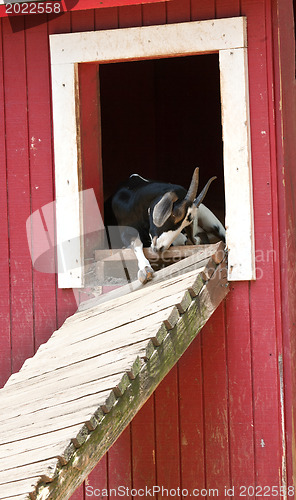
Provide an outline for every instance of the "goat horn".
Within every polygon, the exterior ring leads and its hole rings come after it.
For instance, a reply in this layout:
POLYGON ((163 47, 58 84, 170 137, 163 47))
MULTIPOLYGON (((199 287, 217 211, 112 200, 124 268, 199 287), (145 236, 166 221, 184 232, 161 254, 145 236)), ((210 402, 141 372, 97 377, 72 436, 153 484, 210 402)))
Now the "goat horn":
POLYGON ((199 182, 199 168, 195 168, 192 178, 191 183, 185 198, 188 201, 192 203, 196 197, 197 193, 198 186, 199 182))
POLYGON ((195 204, 197 208, 200 204, 201 204, 206 195, 209 188, 211 184, 217 177, 215 176, 209 179, 209 180, 199 195, 194 201, 194 206, 195 204))
POLYGON ((159 202, 155 205, 153 212, 153 220, 154 224, 158 227, 161 227, 169 217, 171 215, 172 211, 173 204, 178 198, 178 197, 175 192, 166 192, 162 197, 159 202))
POLYGON ((184 218, 186 210, 187 203, 193 203, 196 196, 198 187, 199 179, 199 168, 195 168, 190 185, 187 193, 184 199, 179 205, 175 206, 174 210, 175 222, 178 222, 184 218))

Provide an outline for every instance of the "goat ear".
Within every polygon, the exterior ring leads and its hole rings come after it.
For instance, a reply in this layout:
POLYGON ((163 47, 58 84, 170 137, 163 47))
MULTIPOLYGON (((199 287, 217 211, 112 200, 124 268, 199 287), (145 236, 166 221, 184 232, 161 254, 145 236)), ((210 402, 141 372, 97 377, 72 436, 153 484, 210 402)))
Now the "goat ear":
POLYGON ((177 223, 183 219, 185 219, 184 218, 186 214, 186 210, 187 206, 186 199, 185 199, 175 206, 173 211, 174 219, 175 223, 177 223))
POLYGON ((175 192, 166 192, 162 197, 159 202, 155 205, 153 212, 153 222, 155 226, 160 227, 164 224, 171 214, 172 212, 173 204, 178 198, 175 192))
POLYGON ((206 195, 209 188, 211 184, 217 177, 215 176, 209 179, 209 180, 201 192, 198 196, 194 201, 194 205, 197 207, 201 204, 206 195))

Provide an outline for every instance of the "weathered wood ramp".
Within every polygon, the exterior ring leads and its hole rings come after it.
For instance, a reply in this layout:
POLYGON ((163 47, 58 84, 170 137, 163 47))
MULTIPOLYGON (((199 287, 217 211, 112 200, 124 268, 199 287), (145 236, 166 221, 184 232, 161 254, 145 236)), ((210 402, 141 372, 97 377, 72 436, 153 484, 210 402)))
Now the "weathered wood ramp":
POLYGON ((143 287, 137 284, 125 286, 89 304, 68 319, 60 329, 54 333, 47 343, 41 346, 33 358, 28 359, 18 373, 11 376, 4 388, 0 392, 0 500, 49 499, 67 500, 124 429, 186 349, 227 293, 227 273, 222 243, 202 248, 198 253, 156 273, 154 280, 143 287))

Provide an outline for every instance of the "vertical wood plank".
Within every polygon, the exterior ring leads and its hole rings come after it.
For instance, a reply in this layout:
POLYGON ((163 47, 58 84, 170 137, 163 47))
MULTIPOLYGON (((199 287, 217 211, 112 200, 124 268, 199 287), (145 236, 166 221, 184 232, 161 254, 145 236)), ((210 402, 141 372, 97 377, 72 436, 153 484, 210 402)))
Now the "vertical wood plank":
POLYGON ((253 400, 252 387, 252 371, 250 325, 249 296, 249 283, 235 283, 231 285, 231 290, 226 300, 227 361, 228 365, 229 411, 230 467, 231 465, 232 484, 235 488, 236 492, 241 485, 255 485, 254 438, 253 400))
POLYGON ((113 29, 118 27, 118 8, 114 7, 115 8, 101 9, 96 9, 95 12, 95 29, 113 29))
MULTIPOLYGON (((131 425, 132 431, 132 466, 133 488, 141 493, 140 490, 152 489, 155 484, 156 486, 156 466, 155 462, 156 456, 155 427, 154 400, 154 396, 153 394, 134 418, 131 425)), ((134 495, 135 500, 140 500, 141 495, 134 495)), ((149 494, 149 498, 156 498, 155 495, 149 494)))
POLYGON ((131 467, 131 426, 129 425, 123 432, 108 452, 108 481, 110 496, 114 496, 114 492, 120 491, 120 486, 124 491, 124 498, 131 499, 132 480, 131 467), (111 490, 114 490, 112 494, 111 490))
MULTIPOLYGON (((100 99, 99 92, 99 66, 95 64, 87 65, 83 64, 79 66, 79 105, 81 150, 82 190, 93 189, 102 217, 104 200, 103 187, 101 149, 100 99)), ((98 227, 99 221, 95 219, 96 215, 92 215, 92 211, 89 206, 88 198, 83 195, 82 206, 83 204, 83 226, 84 256, 85 262, 93 257, 93 252, 95 248, 99 248, 102 236, 102 234, 94 229, 98 227)), ((81 12, 72 12, 72 32, 90 31, 97 28, 96 21, 95 10, 81 14, 81 12)))
POLYGON ((188 489, 189 493, 196 489, 205 489, 206 485, 205 480, 204 431, 203 408, 203 380, 201 350, 201 337, 198 336, 183 355, 178 363, 179 373, 179 393, 180 415, 180 436, 182 488, 188 489))
POLYGON ((251 333, 254 401, 255 456, 256 464, 256 484, 280 485, 281 481, 282 455, 281 444, 281 426, 279 420, 279 406, 280 402, 279 391, 277 338, 275 309, 274 256, 272 217, 273 206, 272 201, 270 161, 271 163, 270 150, 267 72, 266 45, 265 2, 250 0, 242 0, 242 14, 248 16, 248 43, 252 152, 254 160, 253 172, 255 232, 257 259, 257 283, 251 283, 250 293, 251 307, 251 333))
POLYGON ((11 373, 11 334, 10 323, 11 319, 10 314, 10 288, 9 265, 9 232, 8 209, 7 177, 6 166, 6 143, 5 139, 6 135, 5 118, 4 91, 4 69, 2 39, 2 20, 0 20, 0 174, 1 178, 0 189, 0 211, 1 215, 0 230, 1 234, 0 245, 1 260, 0 261, 0 271, 1 275, 0 290, 1 299, 0 304, 0 342, 1 346, 0 353, 0 364, 1 368, 0 377, 0 388, 4 385, 11 373))
POLYGON ((176 489, 181 487, 180 444, 179 423, 178 388, 178 373, 176 365, 169 373, 161 383, 155 392, 156 437, 156 454, 157 482, 159 486, 168 489, 176 489))
POLYGON ((68 12, 62 15, 57 17, 57 16, 53 14, 49 14, 48 17, 48 35, 55 34, 67 33, 71 31, 71 14, 72 13, 68 12))
POLYGON ((240 14, 240 0, 215 0, 216 6, 216 18, 232 17, 239 16, 240 14))
POLYGON ((83 195, 83 223, 84 231, 83 235, 84 241, 84 259, 92 259, 94 250, 101 246, 103 238, 103 227, 104 201, 102 159, 101 126, 100 92, 99 83, 99 64, 83 64, 79 66, 79 104, 81 148, 82 178, 82 187, 83 191, 93 189, 95 207, 90 203, 89 192, 83 195))
MULTIPOLYGON (((52 168, 52 154, 50 108, 50 82, 47 26, 45 16, 43 24, 36 24, 33 16, 27 16, 25 20, 26 24, 26 50, 27 72, 28 118, 29 144, 31 199, 31 213, 54 201, 54 182, 52 168)), ((41 272, 33 269, 34 315, 35 349, 42 343, 46 342, 56 327, 56 276, 48 270, 41 272)), ((54 204, 50 209, 52 225, 47 219, 47 227, 52 229, 50 236, 54 242, 53 220, 54 216, 54 204)), ((31 228, 33 239, 44 238, 44 234, 35 234, 40 229, 35 226, 32 218, 31 228)), ((53 261, 56 256, 52 255, 53 261)), ((51 251, 54 253, 54 246, 51 251)))
POLYGON ((95 22, 95 11, 91 9, 89 10, 79 11, 75 11, 71 12, 71 32, 81 32, 94 30, 95 22))
POLYGON ((11 304, 12 371, 18 371, 26 358, 32 356, 34 349, 33 314, 32 269, 26 234, 26 221, 30 214, 30 181, 28 149, 27 96, 25 40, 22 17, 17 17, 12 20, 3 19, 3 50, 6 128, 7 166, 7 187, 9 191, 8 207, 10 250, 11 304), (12 21, 17 31, 12 30, 12 21))
POLYGON ((287 484, 291 485, 296 475, 295 441, 296 415, 293 410, 296 406, 296 342, 295 327, 296 323, 295 286, 295 265, 296 243, 294 236, 294 229, 296 225, 296 214, 295 197, 296 175, 295 169, 296 159, 296 150, 295 145, 296 127, 294 111, 296 104, 295 81, 295 28, 294 24, 295 4, 282 2, 266 2, 266 9, 267 26, 272 25, 273 38, 269 37, 267 45, 267 54, 272 53, 274 66, 269 65, 269 93, 274 92, 274 98, 270 100, 270 125, 275 131, 275 143, 272 161, 273 181, 278 187, 278 198, 277 202, 281 208, 278 212, 279 221, 278 226, 280 251, 276 264, 280 269, 280 278, 276 275, 275 279, 282 285, 276 288, 277 293, 281 294, 282 312, 281 320, 282 324, 283 340, 284 391, 285 397, 284 407, 285 415, 287 458, 287 484))
POLYGON ((205 459, 206 481, 206 488, 218 489, 223 499, 224 487, 230 488, 231 483, 229 457, 229 431, 228 398, 227 359, 225 332, 225 324, 224 303, 222 303, 204 327, 202 331, 202 349, 204 392, 204 411, 205 433, 205 459))
POLYGON ((84 500, 84 487, 85 483, 82 483, 75 491, 72 495, 71 494, 70 500, 84 500))
POLYGON ((82 172, 83 189, 94 189, 97 201, 100 209, 103 215, 104 194, 103 189, 102 160, 101 145, 100 101, 99 86, 99 64, 83 64, 79 69, 79 94, 80 108, 81 140, 82 172))
POLYGON ((175 0, 171 2, 167 2, 167 23, 173 23, 190 21, 190 0, 175 0))
POLYGON ((148 4, 142 6, 143 18, 143 25, 164 24, 166 21, 166 2, 160 2, 162 3, 148 4))
MULTIPOLYGON (((90 494, 95 490, 107 491, 108 487, 107 459, 107 453, 100 461, 89 475, 85 482, 85 494, 86 498, 93 495, 90 494)), ((103 494, 100 496, 103 497, 103 494)))
POLYGON ((191 19, 192 21, 199 20, 204 20, 211 19, 215 18, 215 0, 207 0, 206 2, 202 2, 199 0, 191 0, 191 19))
MULTIPOLYGON (((276 88, 278 83, 277 60, 278 55, 277 44, 281 46, 283 52, 289 56, 289 62, 282 60, 282 66, 287 72, 282 80, 292 83, 292 92, 289 93, 288 106, 290 118, 292 114, 290 109, 296 101, 295 86, 295 25, 293 31, 293 7, 290 3, 283 6, 286 11, 286 18, 281 30, 282 35, 288 34, 289 40, 288 47, 283 47, 282 41, 279 41, 278 33, 273 33, 272 23, 274 18, 279 15, 273 2, 266 0, 265 5, 266 27, 267 38, 266 43, 267 75, 269 114, 270 160, 272 195, 271 199, 272 205, 273 245, 275 258, 273 260, 274 269, 275 315, 275 325, 277 340, 278 359, 279 423, 282 460, 281 475, 281 481, 284 486, 293 484, 291 465, 292 445, 290 440, 293 433, 291 426, 291 416, 293 400, 290 383, 291 369, 291 353, 295 352, 289 343, 286 329, 284 324, 288 309, 284 297, 284 290, 291 295, 282 279, 281 272, 285 273, 285 259, 281 261, 288 245, 280 241, 283 236, 284 231, 282 227, 283 209, 284 204, 281 199, 285 185, 282 178, 283 170, 281 166, 281 152, 277 158, 277 131, 279 139, 284 140, 285 131, 279 132, 279 125, 276 118, 276 103, 278 95, 276 88)), ((292 137, 292 157, 288 155, 293 166, 296 153, 294 140, 296 127, 294 119, 289 126, 285 125, 292 137)), ((294 280, 292 275, 290 274, 293 289, 294 291, 294 280)), ((292 269, 295 269, 293 256, 292 269)), ((282 107, 281 100, 277 107, 282 107)), ((296 184, 288 182, 289 186, 296 184)), ((289 138, 287 142, 291 144, 289 138)))
POLYGON ((142 25, 142 10, 140 5, 136 5, 132 6, 120 7, 118 9, 119 28, 133 27, 140 26, 142 25))

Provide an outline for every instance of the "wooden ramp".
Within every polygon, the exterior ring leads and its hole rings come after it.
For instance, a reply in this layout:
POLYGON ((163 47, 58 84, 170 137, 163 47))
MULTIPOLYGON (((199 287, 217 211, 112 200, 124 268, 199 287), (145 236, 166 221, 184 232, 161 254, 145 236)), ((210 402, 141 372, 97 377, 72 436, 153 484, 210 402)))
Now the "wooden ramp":
POLYGON ((199 252, 167 268, 157 272, 153 281, 144 286, 138 284, 127 285, 87 305, 68 319, 37 352, 34 357, 27 360, 19 372, 11 376, 4 388, 0 392, 0 500, 43 499, 68 499, 126 427, 157 386, 177 361, 228 292, 227 273, 222 243, 199 248, 199 252))

